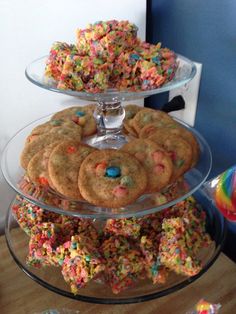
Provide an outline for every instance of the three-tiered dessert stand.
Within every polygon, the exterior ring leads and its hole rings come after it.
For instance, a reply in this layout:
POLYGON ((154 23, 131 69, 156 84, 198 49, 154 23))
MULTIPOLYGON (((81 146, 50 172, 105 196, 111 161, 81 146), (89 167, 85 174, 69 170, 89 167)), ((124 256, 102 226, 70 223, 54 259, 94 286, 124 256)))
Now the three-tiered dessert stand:
MULTIPOLYGON (((12 256, 20 268, 31 278, 43 286, 57 293, 73 299, 95 303, 116 304, 140 302, 149 300, 166 295, 184 287, 198 278, 212 265, 220 253, 225 234, 225 224, 223 218, 208 199, 204 195, 201 188, 208 176, 211 169, 212 160, 210 148, 204 138, 194 129, 183 123, 183 126, 193 133, 198 142, 200 150, 200 155, 198 163, 184 175, 184 181, 188 186, 188 190, 184 190, 178 197, 160 205, 155 202, 155 194, 144 195, 131 205, 116 209, 104 208, 86 203, 67 199, 52 190, 38 190, 34 185, 26 191, 21 189, 20 185, 24 172, 19 163, 19 159, 26 137, 34 127, 49 120, 49 115, 31 123, 14 135, 4 149, 1 164, 3 175, 10 186, 23 198, 47 211, 51 211, 60 214, 83 218, 90 219, 100 228, 108 218, 116 219, 120 218, 139 217, 158 212, 183 200, 192 194, 202 204, 207 217, 206 228, 215 244, 202 251, 200 258, 204 267, 197 275, 190 277, 185 277, 172 273, 165 284, 153 284, 148 280, 141 280, 134 286, 116 295, 112 293, 110 288, 102 283, 95 281, 91 282, 76 295, 70 292, 70 288, 64 281, 59 269, 55 267, 45 267, 38 269, 28 266, 25 261, 28 251, 28 237, 24 232, 20 231, 11 209, 16 202, 14 199, 8 211, 5 230, 8 247, 12 256), (23 234, 19 240, 19 232, 23 234)), ((104 93, 94 94, 69 90, 61 90, 55 87, 54 82, 45 79, 44 72, 46 57, 39 58, 30 64, 26 70, 26 77, 33 83, 48 90, 73 96, 83 100, 96 101, 95 117, 97 121, 98 131, 96 136, 87 139, 87 143, 98 148, 120 148, 128 139, 122 132, 122 122, 124 118, 125 112, 121 102, 142 98, 176 88, 187 83, 194 77, 196 70, 194 63, 182 56, 178 55, 179 66, 175 78, 170 82, 157 89, 137 92, 110 90, 104 93)))

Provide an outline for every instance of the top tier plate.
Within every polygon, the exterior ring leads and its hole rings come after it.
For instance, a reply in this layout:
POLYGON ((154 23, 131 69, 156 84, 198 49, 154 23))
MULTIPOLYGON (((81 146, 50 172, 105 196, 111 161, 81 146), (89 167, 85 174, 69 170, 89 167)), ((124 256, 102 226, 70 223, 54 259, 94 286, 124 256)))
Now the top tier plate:
POLYGON ((48 56, 46 56, 39 58, 28 65, 25 72, 26 76, 31 82, 40 87, 48 90, 72 96, 77 97, 84 100, 93 101, 100 101, 107 102, 131 100, 138 99, 150 96, 159 93, 165 92, 179 87, 187 83, 195 76, 196 72, 196 67, 194 63, 190 60, 182 56, 177 54, 177 60, 179 64, 176 74, 173 80, 165 84, 159 88, 143 91, 126 91, 108 90, 107 92, 94 94, 93 93, 81 92, 70 90, 57 89, 56 85, 54 80, 49 79, 44 76, 45 67, 48 56))

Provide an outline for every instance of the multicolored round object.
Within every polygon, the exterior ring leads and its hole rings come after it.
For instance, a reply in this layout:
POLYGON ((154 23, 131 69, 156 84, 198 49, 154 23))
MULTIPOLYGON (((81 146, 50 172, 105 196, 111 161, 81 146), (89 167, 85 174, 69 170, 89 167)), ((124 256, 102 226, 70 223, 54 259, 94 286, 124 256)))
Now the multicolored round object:
POLYGON ((219 309, 220 309, 221 305, 219 304, 214 304, 210 303, 203 299, 202 299, 197 303, 196 307, 196 311, 192 312, 198 314, 217 314, 219 309))
POLYGON ((80 192, 83 198, 92 204, 109 208, 119 208, 130 204, 143 194, 146 189, 147 183, 147 175, 145 169, 135 157, 124 151, 112 149, 105 149, 101 150, 97 150, 88 155, 83 161, 79 170, 78 184, 80 192))
POLYGON ((215 202, 216 206, 227 219, 232 221, 236 221, 236 166, 233 166, 233 167, 227 170, 222 174, 220 175, 218 183, 215 190, 215 202))

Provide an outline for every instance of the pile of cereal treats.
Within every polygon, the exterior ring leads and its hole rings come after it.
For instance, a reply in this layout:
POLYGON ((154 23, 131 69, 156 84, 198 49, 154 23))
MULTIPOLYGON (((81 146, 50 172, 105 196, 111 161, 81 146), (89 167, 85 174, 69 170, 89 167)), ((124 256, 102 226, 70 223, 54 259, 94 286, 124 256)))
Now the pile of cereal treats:
POLYGON ((57 88, 62 89, 68 89, 78 91, 85 91, 91 93, 99 93, 111 89, 136 91, 153 89, 157 88, 170 81, 174 78, 178 64, 176 60, 176 54, 168 48, 162 48, 160 43, 154 45, 140 40, 137 36, 137 26, 127 21, 123 21, 112 20, 108 21, 100 21, 90 25, 85 29, 78 29, 76 33, 76 44, 68 44, 64 42, 56 42, 52 45, 49 56, 46 63, 45 76, 56 81, 57 88))
POLYGON ((46 211, 18 197, 18 201, 13 207, 14 214, 20 226, 30 237, 27 261, 28 265, 36 267, 60 267, 64 279, 70 286, 72 293, 76 294, 92 280, 98 280, 111 287, 113 293, 117 294, 138 283, 139 279, 149 278, 155 284, 164 284, 167 280, 169 273, 173 272, 185 276, 194 276, 203 268, 198 256, 200 251, 204 248, 209 246, 212 242, 205 229, 205 213, 191 196, 185 200, 163 211, 140 218, 108 219, 102 230, 98 230, 91 220, 65 216, 46 211))

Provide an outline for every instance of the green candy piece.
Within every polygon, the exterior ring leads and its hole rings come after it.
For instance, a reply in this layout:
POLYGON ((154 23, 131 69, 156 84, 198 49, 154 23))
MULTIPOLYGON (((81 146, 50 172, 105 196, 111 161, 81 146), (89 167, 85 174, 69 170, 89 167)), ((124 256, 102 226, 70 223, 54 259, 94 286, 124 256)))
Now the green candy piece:
POLYGON ((123 176, 121 179, 120 183, 125 186, 128 186, 129 187, 133 185, 134 183, 131 177, 129 176, 123 176))
POLYGON ((151 115, 150 114, 146 114, 144 115, 142 121, 143 119, 143 122, 147 123, 151 121, 151 115))
POLYGON ((177 168, 179 168, 183 166, 184 164, 184 160, 180 159, 176 161, 175 164, 177 168))
POLYGON ((51 123, 51 125, 56 126, 60 126, 61 125, 63 121, 61 120, 53 120, 49 123, 51 123))

